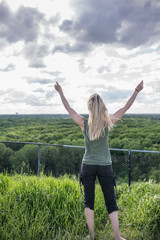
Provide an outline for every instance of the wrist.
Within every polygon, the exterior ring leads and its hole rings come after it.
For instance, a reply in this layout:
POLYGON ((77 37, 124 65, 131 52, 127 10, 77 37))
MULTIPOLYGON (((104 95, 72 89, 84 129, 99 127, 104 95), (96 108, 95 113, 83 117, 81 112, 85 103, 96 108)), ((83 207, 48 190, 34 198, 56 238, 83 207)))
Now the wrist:
POLYGON ((138 94, 139 92, 139 91, 136 87, 135 90, 138 94))
POLYGON ((61 88, 58 92, 60 95, 64 93, 63 92, 61 88))

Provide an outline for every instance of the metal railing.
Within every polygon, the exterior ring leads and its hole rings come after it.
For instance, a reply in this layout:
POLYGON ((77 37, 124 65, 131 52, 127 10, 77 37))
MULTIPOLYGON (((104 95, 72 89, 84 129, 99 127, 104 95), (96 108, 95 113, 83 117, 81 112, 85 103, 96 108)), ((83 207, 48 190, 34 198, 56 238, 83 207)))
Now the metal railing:
MULTIPOLYGON (((156 171, 159 171, 159 176, 160 174, 160 151, 150 151, 140 150, 126 149, 122 149, 110 148, 111 153, 112 157, 113 167, 115 174, 117 178, 121 179, 125 178, 128 183, 129 187, 131 185, 131 181, 146 180, 148 180, 148 172, 153 175, 152 173, 156 171), (142 175, 140 179, 139 178, 140 170, 142 175), (117 152, 119 153, 117 156, 117 152)), ((27 142, 5 141, 0 141, 0 143, 8 144, 12 144, 33 145, 37 145, 38 147, 38 153, 37 160, 38 158, 37 170, 37 174, 39 178, 40 176, 41 162, 41 146, 50 146, 54 147, 71 148, 76 148, 85 149, 85 147, 83 146, 65 145, 57 144, 41 143, 27 142)), ((79 159, 79 167, 78 171, 79 171, 81 162, 81 159, 79 159)))
POLYGON ((38 167, 37 174, 38 172, 38 177, 40 177, 40 157, 41 159, 40 150, 41 146, 49 146, 60 147, 75 148, 84 148, 86 147, 82 146, 66 145, 54 144, 42 143, 28 142, 24 142, 8 141, 0 141, 0 143, 6 143, 15 144, 30 145, 37 145, 38 147, 38 167))

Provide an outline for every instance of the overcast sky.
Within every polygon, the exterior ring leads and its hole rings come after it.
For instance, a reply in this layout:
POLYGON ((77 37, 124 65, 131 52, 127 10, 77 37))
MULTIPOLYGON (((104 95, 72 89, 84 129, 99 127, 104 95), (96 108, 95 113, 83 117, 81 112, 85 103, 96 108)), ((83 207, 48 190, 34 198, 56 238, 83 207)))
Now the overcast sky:
POLYGON ((143 79, 144 81, 144 90, 138 96, 135 103, 127 113, 160 113, 160 0, 65 0, 0 0, 0 114, 13 114, 17 112, 20 114, 42 113, 48 113, 52 114, 61 113, 66 113, 57 93, 54 89, 54 84, 57 80, 63 87, 64 92, 72 107, 79 113, 87 113, 87 102, 88 98, 94 91, 101 95, 107 106, 110 114, 122 107, 130 96, 138 83, 143 79))

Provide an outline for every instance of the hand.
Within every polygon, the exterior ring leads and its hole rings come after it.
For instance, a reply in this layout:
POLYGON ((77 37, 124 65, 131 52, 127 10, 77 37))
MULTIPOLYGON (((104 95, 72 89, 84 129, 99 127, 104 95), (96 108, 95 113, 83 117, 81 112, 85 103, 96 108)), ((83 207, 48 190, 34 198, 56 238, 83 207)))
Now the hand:
POLYGON ((59 83, 57 81, 56 84, 54 86, 57 92, 61 92, 62 90, 62 89, 59 83))
POLYGON ((135 89, 136 90, 139 92, 143 89, 143 79, 137 86, 135 89))

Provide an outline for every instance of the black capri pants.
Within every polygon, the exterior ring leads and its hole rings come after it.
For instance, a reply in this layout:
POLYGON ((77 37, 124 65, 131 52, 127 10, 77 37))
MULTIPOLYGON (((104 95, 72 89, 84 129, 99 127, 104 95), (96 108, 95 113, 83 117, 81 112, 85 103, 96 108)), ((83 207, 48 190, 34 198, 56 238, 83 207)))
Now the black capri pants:
POLYGON ((98 177, 99 182, 101 186, 104 197, 107 210, 110 215, 113 212, 118 210, 118 206, 117 206, 114 188, 114 186, 116 186, 115 180, 112 168, 112 165, 107 165, 103 166, 99 165, 92 165, 82 164, 81 167, 80 176, 82 183, 84 187, 84 198, 85 208, 89 208, 94 211, 95 188, 95 184, 96 176, 98 177))

